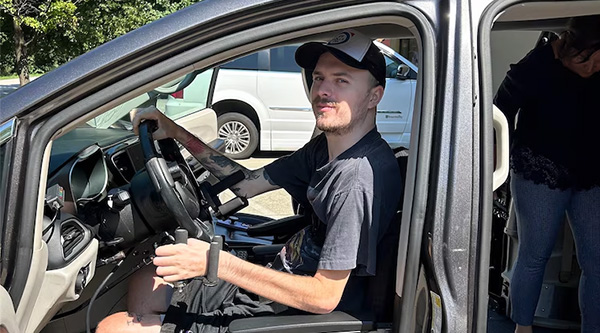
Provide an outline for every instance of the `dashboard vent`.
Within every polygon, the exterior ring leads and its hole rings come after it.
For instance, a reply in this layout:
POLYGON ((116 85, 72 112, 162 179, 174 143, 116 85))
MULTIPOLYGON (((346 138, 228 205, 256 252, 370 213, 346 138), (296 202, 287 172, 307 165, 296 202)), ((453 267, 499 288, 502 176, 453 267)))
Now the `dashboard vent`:
POLYGON ((66 223, 62 225, 61 236, 61 240, 63 251, 64 258, 69 258, 73 254, 73 250, 83 241, 85 237, 85 233, 82 227, 75 223, 66 223))

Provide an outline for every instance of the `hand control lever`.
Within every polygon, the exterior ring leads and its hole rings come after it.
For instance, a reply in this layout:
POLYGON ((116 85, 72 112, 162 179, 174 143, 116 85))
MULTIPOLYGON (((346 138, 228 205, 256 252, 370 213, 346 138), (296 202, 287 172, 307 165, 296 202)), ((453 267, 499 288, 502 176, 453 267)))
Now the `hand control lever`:
POLYGON ((215 235, 210 245, 207 272, 206 276, 203 280, 204 285, 209 286, 216 286, 218 279, 217 272, 218 274, 218 268, 220 251, 223 245, 223 238, 219 235, 215 235))
MULTIPOLYGON (((179 228, 175 230, 175 244, 187 244, 188 237, 188 233, 187 229, 179 228)), ((186 284, 187 283, 183 280, 179 280, 181 281, 175 281, 173 284, 176 291, 181 292, 182 292, 186 284)))

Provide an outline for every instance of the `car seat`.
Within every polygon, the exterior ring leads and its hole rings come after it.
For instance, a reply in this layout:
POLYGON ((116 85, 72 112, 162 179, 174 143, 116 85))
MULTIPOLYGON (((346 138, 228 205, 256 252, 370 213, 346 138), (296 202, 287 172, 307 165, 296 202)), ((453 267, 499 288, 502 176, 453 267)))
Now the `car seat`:
MULTIPOLYGON (((383 317, 365 320, 340 311, 334 311, 328 314, 318 315, 299 315, 269 316, 239 319, 232 321, 229 327, 229 332, 234 333, 275 332, 355 332, 376 331, 380 329, 388 329, 392 327, 395 293, 393 292, 396 279, 396 267, 392 265, 377 265, 376 275, 370 282, 367 290, 368 300, 376 310, 375 313, 384 313, 383 317)), ((403 197, 401 198, 395 218, 388 231, 378 246, 379 260, 383 260, 397 258, 400 226, 401 222, 403 197)), ((404 180, 406 175, 408 156, 408 149, 400 148, 394 152, 400 169, 400 176, 404 180)), ((266 252, 275 249, 265 247, 266 252)), ((260 252, 261 245, 254 248, 260 252)), ((405 188, 400 188, 403 194, 405 188)))

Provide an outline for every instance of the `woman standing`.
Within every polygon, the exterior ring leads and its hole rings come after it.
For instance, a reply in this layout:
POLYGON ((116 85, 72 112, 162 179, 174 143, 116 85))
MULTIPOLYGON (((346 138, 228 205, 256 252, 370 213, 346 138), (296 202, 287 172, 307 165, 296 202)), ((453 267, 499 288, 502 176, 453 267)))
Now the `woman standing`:
POLYGON ((582 317, 582 332, 600 332, 600 81, 600 15, 571 18, 567 30, 556 40, 536 48, 510 69, 500 87, 494 102, 506 116, 512 129, 517 128, 511 136, 511 189, 516 211, 519 240, 519 248, 510 289, 513 322, 517 323, 515 333, 530 332, 546 266, 566 212, 573 231, 578 259, 582 272, 579 289, 579 300, 582 317))

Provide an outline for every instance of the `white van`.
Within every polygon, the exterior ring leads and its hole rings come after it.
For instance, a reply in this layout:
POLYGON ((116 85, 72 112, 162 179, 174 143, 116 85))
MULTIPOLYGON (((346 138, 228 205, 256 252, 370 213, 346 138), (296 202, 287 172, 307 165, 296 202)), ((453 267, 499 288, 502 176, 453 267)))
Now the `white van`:
MULTIPOLYGON (((309 141, 315 127, 315 122, 311 106, 305 91, 300 67, 295 63, 294 54, 299 45, 288 45, 255 52, 220 66, 212 99, 212 106, 218 117, 218 137, 225 140, 226 152, 229 157, 241 159, 249 157, 257 148, 263 151, 295 151, 309 141)), ((412 118, 418 69, 415 65, 384 44, 375 42, 385 56, 387 68, 386 90, 378 109, 376 121, 379 131, 392 148, 408 147, 410 140, 410 125, 412 118)), ((188 87, 168 97, 165 107, 165 114, 183 115, 193 108, 197 110, 197 103, 206 103, 206 91, 210 89, 208 76, 205 80, 199 75, 188 87)))

